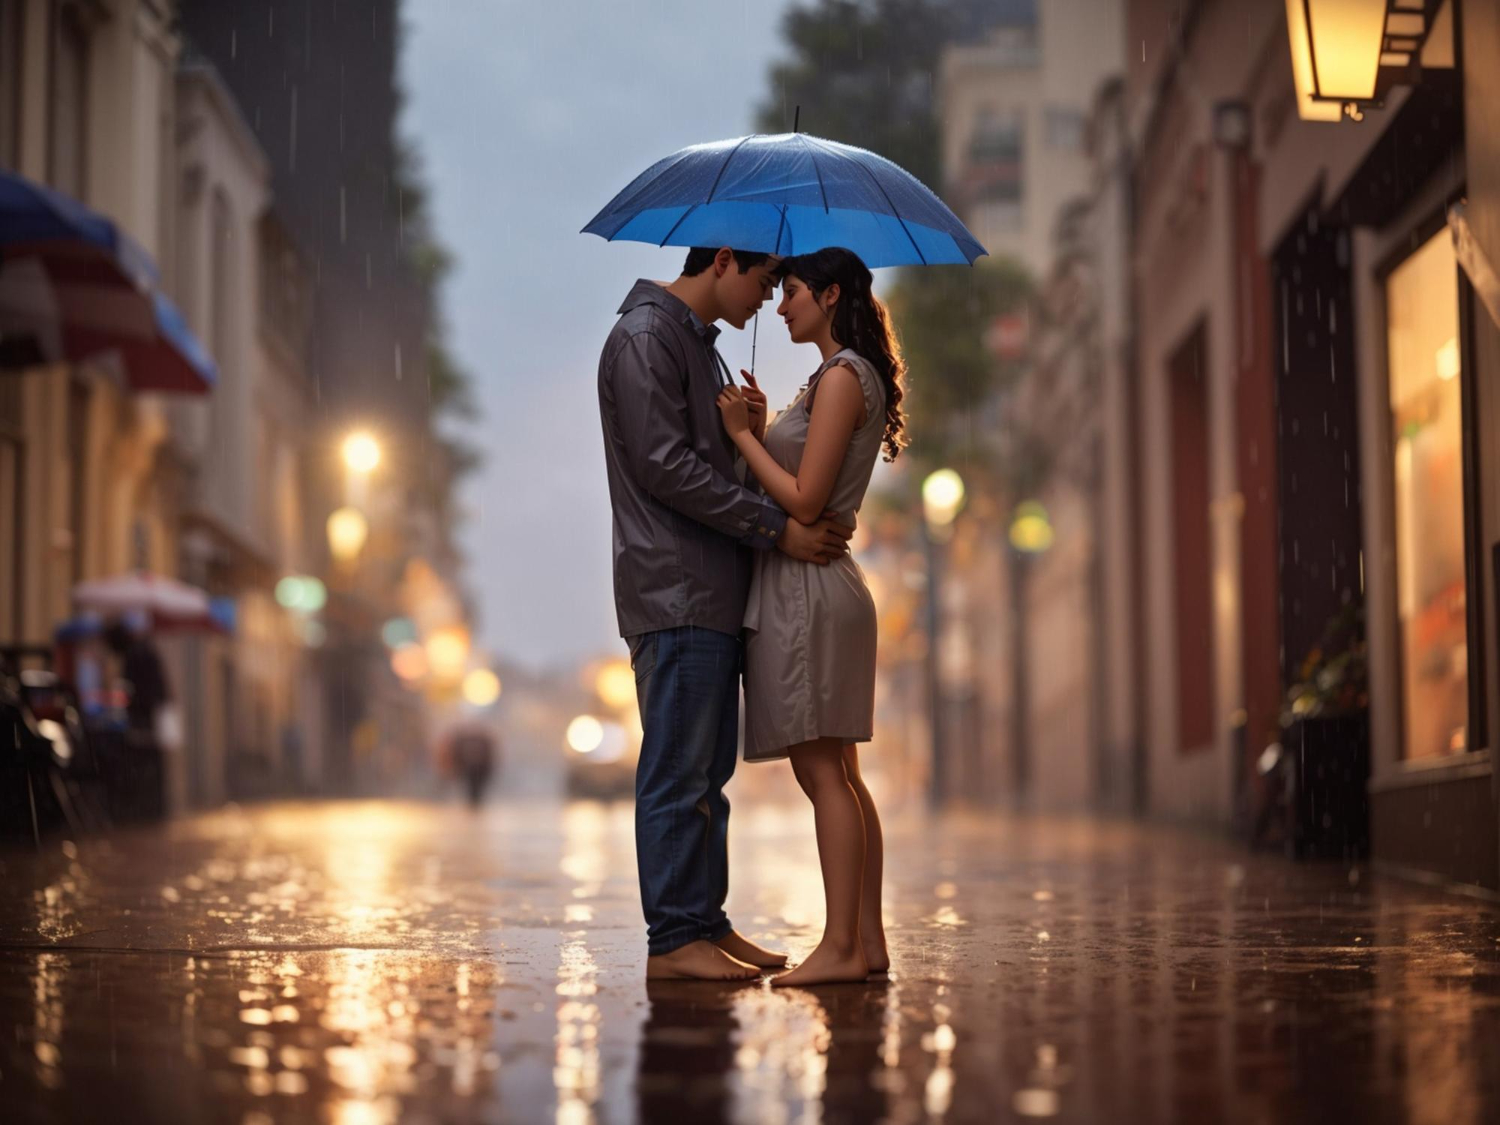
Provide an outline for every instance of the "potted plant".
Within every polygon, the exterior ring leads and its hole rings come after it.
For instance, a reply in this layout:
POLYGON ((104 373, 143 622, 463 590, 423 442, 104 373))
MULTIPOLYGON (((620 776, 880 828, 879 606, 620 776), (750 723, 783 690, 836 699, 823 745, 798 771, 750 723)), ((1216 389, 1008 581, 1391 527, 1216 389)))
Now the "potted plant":
POLYGON ((1295 856, 1352 859, 1367 856, 1369 848, 1368 778, 1369 774, 1368 657, 1363 604, 1351 602, 1328 622, 1319 643, 1308 652, 1299 669, 1300 678, 1287 690, 1281 718, 1280 780, 1287 810, 1290 848, 1295 856))

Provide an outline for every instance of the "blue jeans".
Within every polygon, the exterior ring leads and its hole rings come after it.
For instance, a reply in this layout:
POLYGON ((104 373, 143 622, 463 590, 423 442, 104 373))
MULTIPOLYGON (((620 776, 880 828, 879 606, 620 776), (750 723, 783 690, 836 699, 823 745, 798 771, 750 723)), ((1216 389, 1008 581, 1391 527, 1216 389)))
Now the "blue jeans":
POLYGON ((636 775, 635 831, 639 880, 650 955, 661 955, 698 940, 718 941, 733 929, 723 909, 728 889, 727 829, 730 807, 721 790, 736 770, 741 646, 739 638, 700 627, 678 627, 629 638, 643 727, 643 740, 636 775))

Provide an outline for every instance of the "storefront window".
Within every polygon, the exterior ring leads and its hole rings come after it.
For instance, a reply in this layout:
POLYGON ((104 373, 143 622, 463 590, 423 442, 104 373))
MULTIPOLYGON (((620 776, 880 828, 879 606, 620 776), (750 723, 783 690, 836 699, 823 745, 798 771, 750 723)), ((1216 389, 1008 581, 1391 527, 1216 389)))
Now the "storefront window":
POLYGON ((1465 548, 1457 268, 1449 234, 1444 229, 1392 272, 1387 282, 1390 402, 1393 418, 1398 601, 1400 615, 1405 759, 1416 760, 1460 753, 1468 749, 1468 692, 1465 548))

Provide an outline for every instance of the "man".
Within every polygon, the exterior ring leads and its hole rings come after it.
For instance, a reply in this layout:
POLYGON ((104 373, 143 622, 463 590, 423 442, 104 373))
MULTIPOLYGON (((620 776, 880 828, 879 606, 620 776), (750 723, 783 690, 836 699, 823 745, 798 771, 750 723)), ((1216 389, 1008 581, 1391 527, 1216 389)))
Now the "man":
MULTIPOLYGON (((668 285, 641 279, 628 295, 601 354, 598 388, 613 519, 614 588, 620 632, 630 646, 644 733, 636 780, 636 845, 642 900, 648 931, 647 978, 747 979, 785 964, 786 957, 761 948, 735 932, 723 909, 727 891, 727 802, 722 791, 736 766, 741 633, 755 550, 781 550, 801 560, 825 564, 846 552, 852 530, 825 519, 810 526, 789 519, 777 505, 744 483, 735 448, 723 428, 715 399, 730 376, 714 345, 721 320, 741 329, 773 292, 778 258, 726 248, 693 248, 678 279, 668 285)), ((765 399, 751 387, 757 426, 764 425, 765 399)))

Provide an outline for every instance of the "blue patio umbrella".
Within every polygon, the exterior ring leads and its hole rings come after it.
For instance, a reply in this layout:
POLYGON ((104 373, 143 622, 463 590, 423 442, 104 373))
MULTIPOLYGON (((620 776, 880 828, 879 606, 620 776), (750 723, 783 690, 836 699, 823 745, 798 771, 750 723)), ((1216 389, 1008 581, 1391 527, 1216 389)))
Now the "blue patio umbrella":
POLYGON ((871 268, 902 265, 971 264, 987 251, 934 193, 898 165, 870 151, 801 133, 750 136, 691 146, 659 161, 633 180, 582 230, 605 238, 677 246, 729 247, 789 256, 838 245, 853 251, 871 268))

